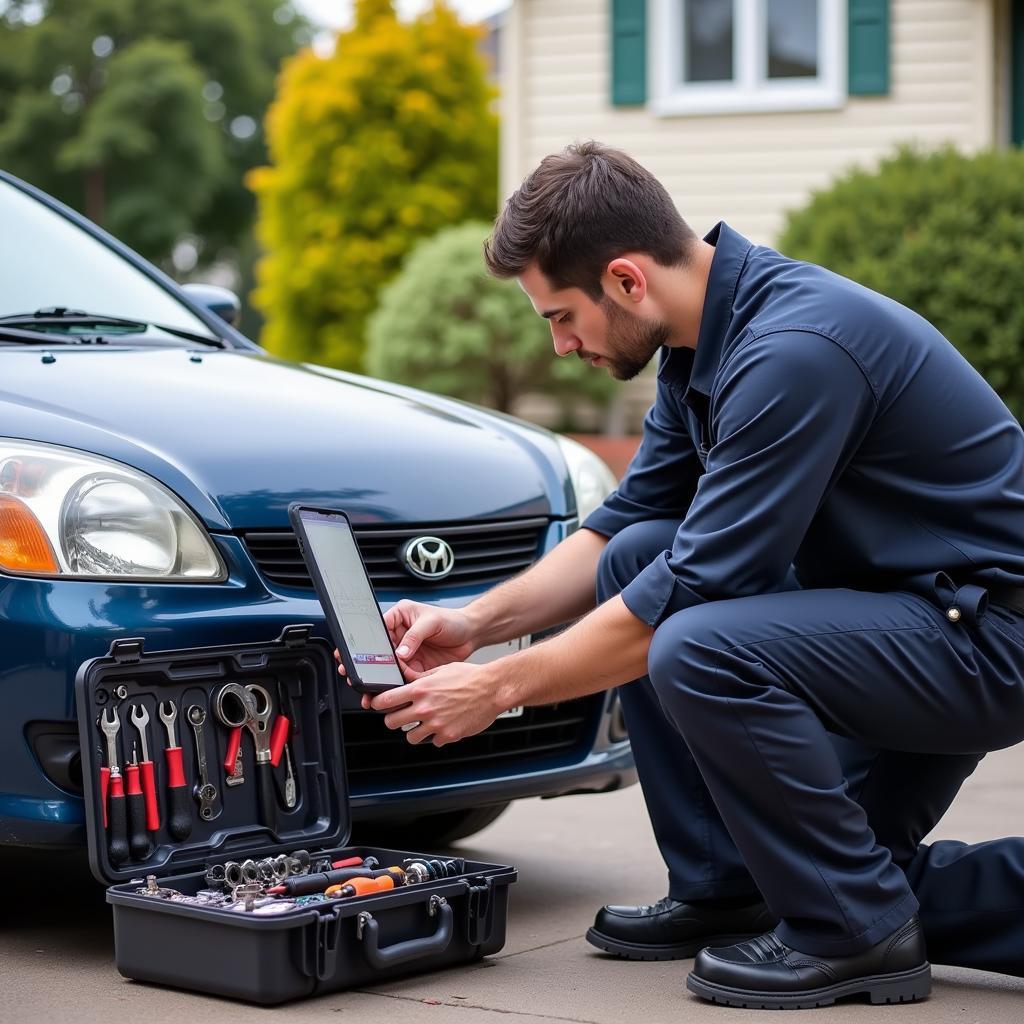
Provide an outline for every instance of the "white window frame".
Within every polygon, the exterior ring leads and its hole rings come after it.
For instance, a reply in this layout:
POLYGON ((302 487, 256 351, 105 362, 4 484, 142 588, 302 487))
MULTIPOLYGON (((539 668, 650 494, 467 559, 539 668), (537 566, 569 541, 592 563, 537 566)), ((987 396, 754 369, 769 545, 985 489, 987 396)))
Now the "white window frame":
POLYGON ((734 0, 733 82, 683 82, 684 38, 684 7, 688 0, 652 0, 648 55, 651 71, 651 109, 659 116, 694 115, 837 109, 842 106, 846 98, 846 0, 819 0, 819 75, 813 79, 767 79, 765 40, 766 0, 734 0))

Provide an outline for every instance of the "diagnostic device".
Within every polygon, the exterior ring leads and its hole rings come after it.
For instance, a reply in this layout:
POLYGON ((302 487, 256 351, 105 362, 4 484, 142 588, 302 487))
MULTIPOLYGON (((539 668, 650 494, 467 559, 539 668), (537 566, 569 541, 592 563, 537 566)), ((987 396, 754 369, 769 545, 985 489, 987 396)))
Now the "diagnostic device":
POLYGON ((377 694, 405 683, 402 673, 347 515, 342 510, 317 508, 294 503, 288 509, 302 555, 311 577, 351 685, 358 693, 377 694))

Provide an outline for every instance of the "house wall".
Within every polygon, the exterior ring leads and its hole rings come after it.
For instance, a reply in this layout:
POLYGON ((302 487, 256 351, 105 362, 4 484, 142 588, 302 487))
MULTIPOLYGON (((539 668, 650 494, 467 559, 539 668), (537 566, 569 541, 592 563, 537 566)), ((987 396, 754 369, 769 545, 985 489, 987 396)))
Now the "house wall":
POLYGON ((892 71, 889 96, 851 97, 840 110, 787 113, 657 117, 643 109, 612 108, 609 101, 609 0, 513 0, 503 38, 502 192, 507 196, 543 156, 575 140, 594 138, 625 149, 661 178, 690 224, 702 234, 722 218, 757 242, 773 243, 785 214, 852 164, 870 166, 900 142, 915 141, 927 146, 949 141, 968 151, 1002 142, 1005 112, 996 100, 997 67, 996 0, 891 0, 892 71))

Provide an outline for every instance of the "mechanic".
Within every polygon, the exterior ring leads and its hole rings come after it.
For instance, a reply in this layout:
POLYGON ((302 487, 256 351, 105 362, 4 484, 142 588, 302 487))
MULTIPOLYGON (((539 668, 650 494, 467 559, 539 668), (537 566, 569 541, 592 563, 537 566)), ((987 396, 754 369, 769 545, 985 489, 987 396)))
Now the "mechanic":
POLYGON ((753 244, 723 222, 699 240, 655 177, 622 152, 587 142, 544 159, 506 204, 484 249, 491 274, 516 280, 551 327, 556 354, 575 355, 627 381, 660 352, 656 401, 645 419, 642 443, 618 489, 576 531, 530 570, 457 611, 401 601, 386 616, 410 685, 372 699, 391 729, 413 725, 407 740, 443 745, 480 732, 510 707, 563 701, 618 685, 643 790, 669 877, 669 896, 647 907, 604 906, 587 938, 602 950, 639 960, 697 957, 686 984, 704 998, 739 1006, 804 1008, 860 992, 878 1003, 925 997, 932 961, 1024 975, 1024 839, 921 844, 984 754, 1024 739, 1024 432, 986 382, 930 324, 902 305, 836 275, 753 244), (462 664, 472 650, 579 619, 557 636, 487 665, 462 664))

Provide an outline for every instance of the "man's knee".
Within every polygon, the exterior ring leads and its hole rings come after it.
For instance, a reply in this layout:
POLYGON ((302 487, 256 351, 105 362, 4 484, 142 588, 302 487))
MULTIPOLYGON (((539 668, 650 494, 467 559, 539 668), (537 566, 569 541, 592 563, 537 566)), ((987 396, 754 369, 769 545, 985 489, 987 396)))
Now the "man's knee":
POLYGON ((654 520, 632 524, 613 536, 605 547, 599 561, 597 573, 597 600, 602 602, 620 593, 648 565, 660 554, 671 547, 679 523, 663 520, 654 520))
POLYGON ((686 609, 669 616, 655 630, 648 652, 648 670, 651 681, 662 703, 666 707, 701 699, 715 692, 715 676, 722 651, 722 636, 718 620, 720 611, 713 603, 686 609))

